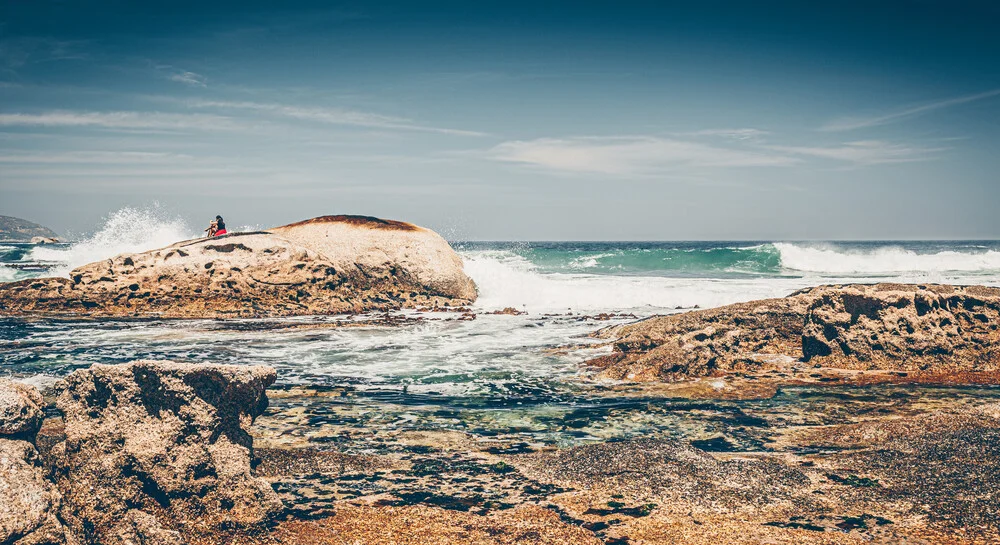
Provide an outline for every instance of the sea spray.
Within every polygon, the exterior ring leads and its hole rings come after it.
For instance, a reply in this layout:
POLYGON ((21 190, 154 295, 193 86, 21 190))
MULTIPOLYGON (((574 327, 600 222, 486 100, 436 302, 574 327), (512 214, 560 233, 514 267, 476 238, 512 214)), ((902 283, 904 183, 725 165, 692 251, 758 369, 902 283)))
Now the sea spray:
POLYGON ((772 243, 780 254, 781 265, 785 270, 832 274, 884 274, 922 272, 972 272, 982 274, 1000 271, 1000 251, 967 245, 959 250, 938 248, 933 251, 920 252, 895 245, 855 248, 844 245, 826 244, 810 245, 786 243, 772 243))
POLYGON ((58 247, 39 246, 34 248, 25 256, 23 260, 45 263, 55 263, 50 275, 66 275, 76 267, 125 253, 134 253, 164 247, 176 242, 200 236, 180 218, 169 214, 157 206, 141 208, 124 207, 106 217, 103 224, 96 232, 68 246, 58 247))
POLYGON ((491 309, 511 307, 532 312, 564 313, 569 311, 591 313, 610 311, 634 311, 646 314, 671 311, 680 308, 715 306, 752 298, 779 297, 801 287, 801 279, 789 278, 778 278, 763 282, 749 278, 716 280, 702 278, 653 276, 547 273, 526 258, 510 250, 460 251, 465 263, 465 270, 476 283, 479 289, 478 308, 491 309))

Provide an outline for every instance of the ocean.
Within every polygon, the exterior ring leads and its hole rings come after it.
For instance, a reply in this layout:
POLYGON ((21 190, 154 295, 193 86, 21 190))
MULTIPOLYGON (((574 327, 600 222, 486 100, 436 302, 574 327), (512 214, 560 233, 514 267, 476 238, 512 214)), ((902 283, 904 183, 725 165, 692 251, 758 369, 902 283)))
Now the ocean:
MULTIPOLYGON (((0 372, 45 387, 79 367, 145 358, 200 362, 271 365, 279 370, 278 390, 326 392, 324 396, 272 395, 275 414, 296 415, 295 428, 306 437, 331 437, 329 428, 401 430, 425 429, 462 431, 484 439, 563 445, 640 433, 665 433, 695 438, 722 432, 722 421, 684 403, 581 378, 582 362, 611 350, 589 334, 602 327, 654 315, 783 295, 814 284, 875 281, 1000 285, 1000 241, 848 242, 717 241, 709 242, 458 242, 453 243, 480 291, 475 320, 463 321, 448 313, 399 312, 408 322, 401 326, 330 327, 359 319, 355 317, 304 317, 274 320, 38 320, 0 319, 0 372), (509 307, 527 312, 518 316, 484 314, 509 307)), ((134 216, 144 212, 128 209, 112 214, 104 225, 75 243, 40 246, 0 243, 0 281, 68 273, 73 267, 121 253, 161 247, 200 234, 177 220, 134 216)), ((788 389, 770 401, 713 403, 711 411, 724 416, 758 410, 823 411, 823 402, 840 403, 838 389, 788 389)), ((922 395, 998 396, 995 389, 921 389, 922 395)), ((750 434, 728 436, 731 443, 743 449, 759 448, 760 438, 750 434)), ((363 440, 340 447, 365 451, 377 447, 363 440)))

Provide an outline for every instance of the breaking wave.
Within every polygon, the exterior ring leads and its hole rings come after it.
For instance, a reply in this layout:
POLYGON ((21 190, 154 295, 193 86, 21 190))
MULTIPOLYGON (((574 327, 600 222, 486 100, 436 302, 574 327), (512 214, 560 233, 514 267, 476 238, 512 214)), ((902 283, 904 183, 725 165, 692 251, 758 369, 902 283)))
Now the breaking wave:
POLYGON ((158 207, 136 208, 127 207, 119 210, 106 217, 100 229, 77 242, 66 245, 38 246, 31 249, 21 260, 45 264, 52 264, 51 275, 65 275, 78 266, 109 258, 124 253, 134 253, 164 247, 179 241, 193 238, 198 235, 181 218, 170 215, 158 207))

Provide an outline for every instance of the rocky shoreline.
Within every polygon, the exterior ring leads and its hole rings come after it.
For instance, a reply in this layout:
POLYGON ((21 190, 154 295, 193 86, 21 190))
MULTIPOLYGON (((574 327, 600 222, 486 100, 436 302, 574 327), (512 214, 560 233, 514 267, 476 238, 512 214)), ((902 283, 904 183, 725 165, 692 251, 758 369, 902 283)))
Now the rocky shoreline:
MULTIPOLYGON (((714 544, 996 543, 1000 537, 1000 360, 1000 289, 971 286, 876 284, 815 287, 784 297, 650 318, 597 331, 613 350, 581 367, 587 398, 568 388, 532 419, 516 413, 521 399, 536 398, 546 390, 504 397, 502 407, 455 404, 456 410, 411 410, 429 398, 398 392, 363 406, 346 400, 363 393, 346 385, 279 384, 273 367, 148 361, 77 368, 46 391, 0 378, 0 545, 475 543, 714 544), (540 440, 533 425, 559 432, 540 440)), ((77 268, 68 279, 37 279, 0 286, 0 311, 9 316, 71 319, 79 317, 128 319, 258 317, 364 312, 406 308, 451 312, 454 325, 477 317, 465 304, 476 298, 475 288, 450 246, 434 233, 409 224, 354 216, 319 218, 263 232, 192 241, 77 268)), ((407 327, 426 318, 385 314, 341 321, 218 321, 218 327, 303 331, 373 325, 407 327)), ((509 307, 481 319, 512 319, 523 312, 509 307)), ((599 323, 612 315, 559 317, 599 323)), ((554 316, 543 316, 525 327, 551 326, 554 316)))
POLYGON ((17 316, 65 317, 69 316, 193 318, 262 317, 352 313, 423 307, 459 307, 476 300, 476 284, 462 271, 462 261, 443 238, 432 231, 407 223, 360 216, 326 216, 264 231, 185 241, 161 249, 135 254, 125 254, 77 268, 66 278, 37 278, 0 285, 0 315, 17 316))
POLYGON ((631 381, 658 382, 679 393, 708 397, 773 395, 775 388, 783 385, 909 383, 950 384, 1000 384, 1000 289, 977 286, 876 284, 866 285, 821 286, 798 291, 784 298, 762 300, 641 320, 634 323, 603 329, 594 335, 612 340, 613 352, 587 362, 599 370, 599 377, 631 381))
POLYGON ((605 441, 568 448, 501 447, 460 432, 405 432, 391 436, 388 450, 364 454, 287 442, 287 433, 307 429, 283 420, 300 412, 281 405, 270 409, 266 392, 276 375, 267 367, 140 361, 121 365, 98 365, 74 372, 57 386, 53 411, 33 387, 0 380, 0 544, 103 543, 190 544, 215 543, 631 543, 989 543, 1000 537, 1000 500, 995 493, 1000 467, 1000 401, 951 398, 942 405, 922 406, 920 396, 864 399, 861 395, 843 403, 858 416, 793 426, 778 414, 759 413, 746 423, 767 433, 766 449, 733 453, 710 442, 694 443, 662 436, 605 441))

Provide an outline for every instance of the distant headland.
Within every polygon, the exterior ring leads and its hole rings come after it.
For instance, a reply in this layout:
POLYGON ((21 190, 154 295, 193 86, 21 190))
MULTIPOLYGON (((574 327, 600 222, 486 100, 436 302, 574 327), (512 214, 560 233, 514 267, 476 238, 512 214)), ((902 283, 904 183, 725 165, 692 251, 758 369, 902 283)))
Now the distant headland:
POLYGON ((14 217, 0 215, 0 241, 31 243, 29 242, 42 243, 49 243, 57 241, 58 235, 50 229, 41 225, 22 219, 14 217))

